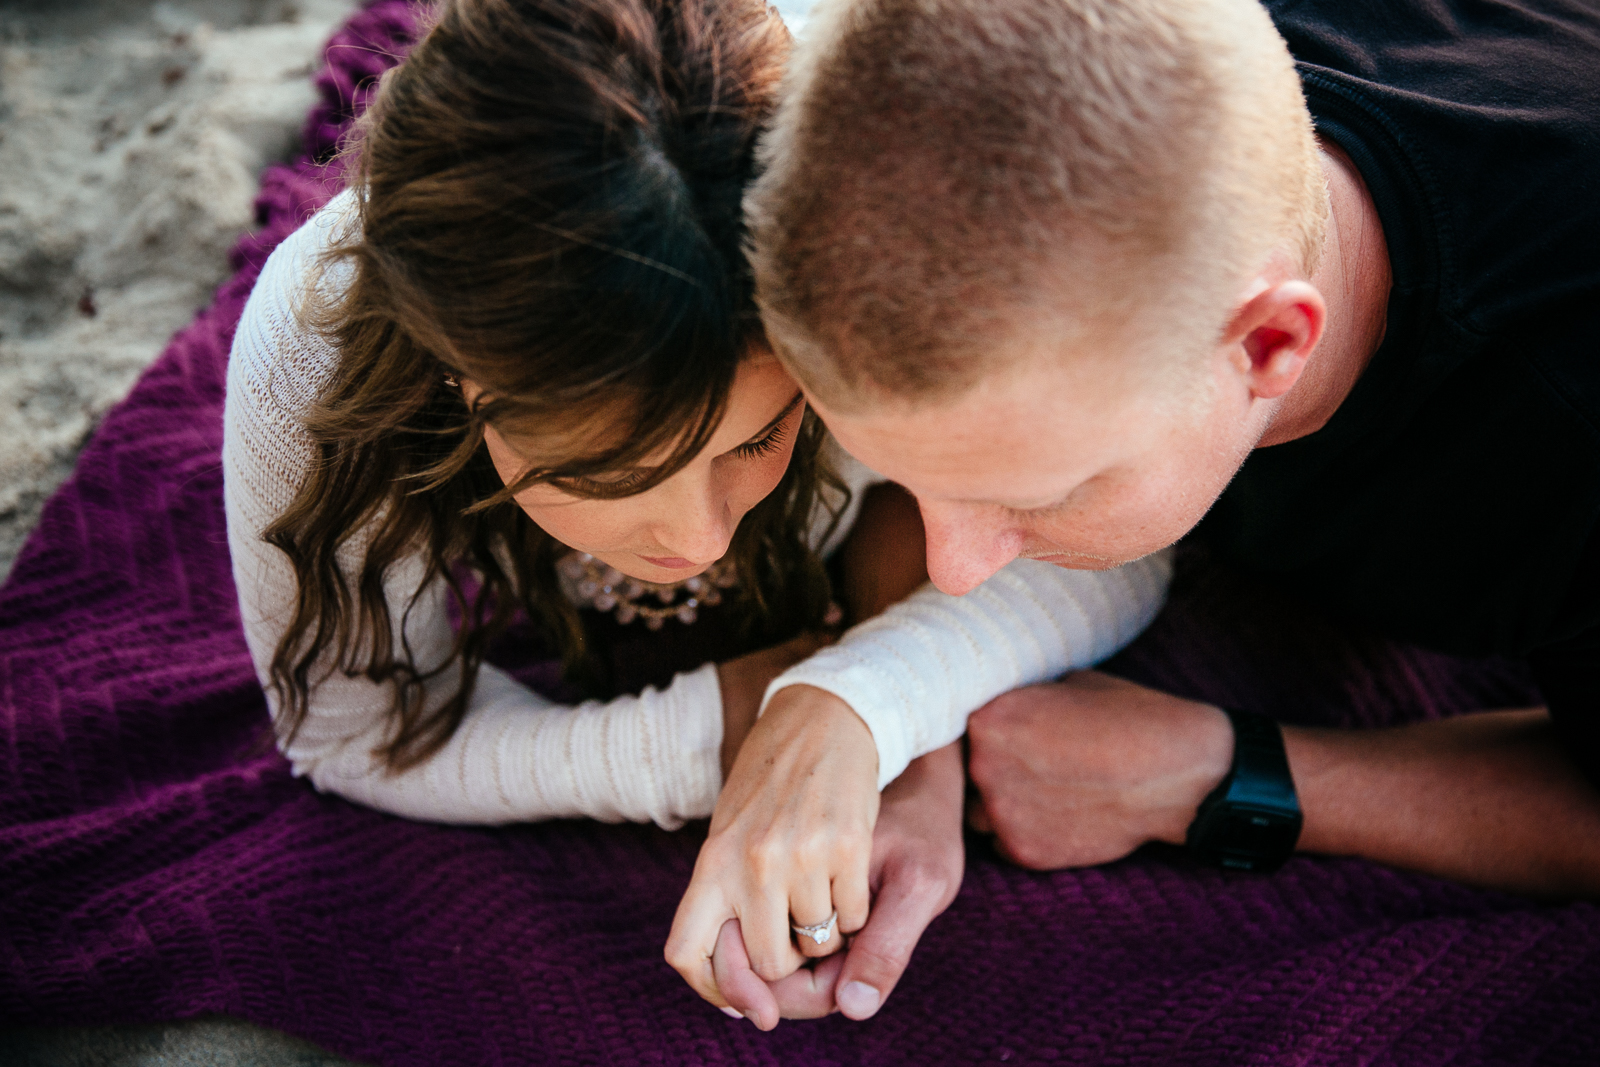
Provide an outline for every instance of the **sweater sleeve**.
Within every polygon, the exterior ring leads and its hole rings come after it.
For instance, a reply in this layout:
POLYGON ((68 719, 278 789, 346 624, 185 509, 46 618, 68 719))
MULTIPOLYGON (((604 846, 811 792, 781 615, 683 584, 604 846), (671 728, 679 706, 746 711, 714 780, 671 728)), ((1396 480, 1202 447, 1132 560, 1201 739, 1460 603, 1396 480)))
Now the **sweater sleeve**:
POLYGON ((878 749, 880 789, 897 777, 913 759, 946 745, 964 733, 967 715, 1002 693, 1096 664, 1124 647, 1151 622, 1163 604, 1171 574, 1170 549, 1105 572, 1069 570, 1035 560, 1015 560, 966 596, 948 596, 928 585, 885 612, 850 629, 840 641, 784 673, 768 687, 762 709, 777 691, 795 684, 813 685, 841 697, 868 724, 878 749))
MULTIPOLYGON (((280 743, 296 774, 308 776, 317 788, 396 814, 429 821, 485 824, 579 816, 609 821, 653 821, 669 829, 711 813, 720 784, 721 696, 714 664, 677 676, 665 690, 573 707, 557 706, 487 664, 481 668, 465 719, 440 751, 404 773, 390 774, 372 752, 389 738, 393 687, 325 667, 313 672, 307 716, 292 743, 280 743)), ((282 710, 269 682, 268 667, 293 611, 296 578, 287 556, 261 539, 262 531, 289 506, 315 454, 300 418, 337 362, 337 351, 295 315, 295 302, 340 216, 338 200, 280 246, 266 266, 239 324, 228 374, 224 455, 228 535, 245 636, 276 722, 282 710)), ((418 555, 396 562, 383 586, 392 619, 405 619, 405 638, 422 669, 444 663, 454 640, 442 582, 423 588, 424 561, 418 555)), ((436 707, 457 690, 458 668, 446 670, 425 684, 424 700, 436 707)), ((339 563, 346 575, 358 572, 366 539, 360 533, 340 550, 339 563)))

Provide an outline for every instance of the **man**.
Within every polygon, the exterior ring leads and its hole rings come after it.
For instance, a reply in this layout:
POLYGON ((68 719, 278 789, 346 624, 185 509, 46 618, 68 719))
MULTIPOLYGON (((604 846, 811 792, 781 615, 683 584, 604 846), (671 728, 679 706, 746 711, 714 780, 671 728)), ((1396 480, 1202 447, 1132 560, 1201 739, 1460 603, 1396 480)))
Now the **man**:
MULTIPOLYGON (((926 528, 930 577, 943 592, 962 594, 1020 555, 1079 569, 1115 566, 1193 534, 1233 566, 1270 580, 1365 628, 1458 654, 1526 657, 1549 705, 1364 733, 1284 728, 1091 673, 1005 695, 972 717, 970 772, 983 797, 972 819, 1020 863, 1042 869, 1110 861, 1153 839, 1183 844, 1239 866, 1270 868, 1292 849, 1354 855, 1488 886, 1555 895, 1600 892, 1600 321, 1600 11, 1574 0, 1258 3, 1254 0, 857 0, 824 7, 810 23, 750 206, 761 300, 772 342, 844 447, 916 496, 926 528), (1229 788, 1251 774, 1276 794, 1253 830, 1229 788)), ((839 697, 797 686, 820 709, 839 697)))

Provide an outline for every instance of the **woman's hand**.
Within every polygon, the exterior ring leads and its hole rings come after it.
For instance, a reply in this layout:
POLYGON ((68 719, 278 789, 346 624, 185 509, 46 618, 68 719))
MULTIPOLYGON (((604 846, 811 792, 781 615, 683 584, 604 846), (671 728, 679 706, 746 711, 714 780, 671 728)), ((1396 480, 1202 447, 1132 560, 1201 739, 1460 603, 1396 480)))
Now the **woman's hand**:
POLYGON ((724 730, 721 752, 721 768, 724 781, 728 779, 736 757, 757 718, 761 701, 769 684, 790 667, 802 661, 835 639, 827 633, 805 633, 781 644, 753 652, 716 665, 722 699, 724 730))
POLYGON ((868 875, 874 825, 878 811, 877 752, 869 729, 842 700, 824 691, 799 685, 780 690, 749 734, 725 784, 688 889, 677 912, 665 953, 668 962, 704 997, 719 1007, 728 1005, 714 974, 713 954, 726 920, 738 918, 751 969, 765 981, 775 982, 797 971, 808 956, 824 956, 843 946, 843 935, 860 930, 867 921, 870 898, 868 875), (821 945, 802 937, 803 956, 791 935, 791 923, 812 924, 824 922, 837 909, 837 932, 821 945))
POLYGON ((835 956, 769 985, 751 972, 737 922, 729 920, 717 945, 712 965, 718 986, 734 1010, 768 1031, 782 1018, 813 1018, 838 1010, 857 1021, 874 1015, 898 982, 924 929, 955 899, 964 871, 964 848, 961 831, 964 778, 959 741, 918 759, 884 791, 874 835, 869 881, 873 896, 871 915, 865 927, 852 939, 844 958, 835 956))

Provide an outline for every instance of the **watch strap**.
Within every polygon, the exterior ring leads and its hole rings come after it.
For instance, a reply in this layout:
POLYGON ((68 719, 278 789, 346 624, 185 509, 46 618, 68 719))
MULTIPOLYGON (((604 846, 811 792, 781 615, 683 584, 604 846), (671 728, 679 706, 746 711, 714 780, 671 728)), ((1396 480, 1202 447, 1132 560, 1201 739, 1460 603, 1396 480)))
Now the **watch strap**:
POLYGON ((1303 822, 1279 724, 1271 718, 1251 712, 1223 709, 1230 719, 1236 740, 1229 774, 1202 801, 1187 833, 1187 848, 1203 862, 1235 870, 1270 871, 1279 868, 1293 853, 1303 822))

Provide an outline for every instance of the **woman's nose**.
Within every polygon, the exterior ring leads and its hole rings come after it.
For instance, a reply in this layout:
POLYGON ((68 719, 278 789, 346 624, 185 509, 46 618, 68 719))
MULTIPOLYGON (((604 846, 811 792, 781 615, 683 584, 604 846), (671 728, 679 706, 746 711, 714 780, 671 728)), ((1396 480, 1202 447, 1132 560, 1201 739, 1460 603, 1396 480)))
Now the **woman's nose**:
POLYGON ((663 549, 697 564, 711 563, 726 554, 737 524, 730 505, 729 494, 718 486, 715 478, 692 469, 681 472, 662 487, 673 489, 663 497, 663 511, 654 525, 653 533, 663 549))

